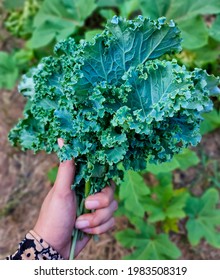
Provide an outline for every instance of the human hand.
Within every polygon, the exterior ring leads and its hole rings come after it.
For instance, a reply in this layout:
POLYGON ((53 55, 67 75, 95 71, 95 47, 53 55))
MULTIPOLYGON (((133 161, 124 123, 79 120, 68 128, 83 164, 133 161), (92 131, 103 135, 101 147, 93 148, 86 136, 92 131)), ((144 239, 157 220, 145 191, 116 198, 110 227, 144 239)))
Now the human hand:
MULTIPOLYGON (((117 203, 114 199, 114 183, 110 186, 105 187, 101 192, 90 196, 86 199, 85 204, 86 209, 95 210, 93 213, 87 213, 80 216, 76 219, 76 209, 77 205, 75 192, 70 189, 73 182, 75 174, 75 165, 74 160, 71 160, 60 163, 56 180, 54 185, 46 197, 42 205, 38 219, 34 228, 34 231, 39 235, 62 256, 68 260, 70 252, 72 232, 75 227, 88 234, 100 234, 106 232, 114 227, 114 221, 113 214, 117 207, 117 203)), ((84 248, 90 239, 89 235, 86 234, 83 239, 77 241, 75 252, 75 257, 84 248)), ((59 141, 60 148, 63 144, 60 139, 59 141)))

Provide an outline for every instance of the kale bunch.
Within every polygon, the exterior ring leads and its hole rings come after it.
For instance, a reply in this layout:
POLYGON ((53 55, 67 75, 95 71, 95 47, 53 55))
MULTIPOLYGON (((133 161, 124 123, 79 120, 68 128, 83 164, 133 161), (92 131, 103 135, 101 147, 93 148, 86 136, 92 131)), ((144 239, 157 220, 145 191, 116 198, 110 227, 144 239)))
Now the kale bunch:
POLYGON ((41 62, 27 74, 23 78, 19 86, 20 93, 27 97, 28 101, 24 111, 24 118, 9 132, 9 140, 14 145, 19 144, 23 150, 30 149, 36 152, 44 150, 48 153, 56 152, 62 162, 74 157, 77 169, 75 181, 72 187, 79 193, 83 193, 85 184, 90 181, 90 194, 101 190, 113 178, 117 181, 123 178, 123 173, 117 165, 121 162, 125 170, 132 169, 137 171, 145 169, 147 160, 154 163, 164 162, 170 160, 174 154, 178 153, 184 148, 190 145, 196 145, 201 139, 200 130, 201 114, 212 110, 212 103, 209 96, 219 93, 218 85, 219 79, 209 75, 204 70, 198 69, 189 72, 185 66, 179 66, 175 60, 167 60, 165 55, 181 52, 181 39, 179 30, 173 21, 167 22, 165 18, 160 18, 155 21, 140 16, 133 20, 128 20, 116 16, 108 22, 104 31, 100 34, 95 36, 92 42, 81 41, 78 45, 72 38, 56 43, 54 50, 54 56, 43 58, 41 62), (61 150, 57 143, 58 138, 64 138, 65 144, 61 150))

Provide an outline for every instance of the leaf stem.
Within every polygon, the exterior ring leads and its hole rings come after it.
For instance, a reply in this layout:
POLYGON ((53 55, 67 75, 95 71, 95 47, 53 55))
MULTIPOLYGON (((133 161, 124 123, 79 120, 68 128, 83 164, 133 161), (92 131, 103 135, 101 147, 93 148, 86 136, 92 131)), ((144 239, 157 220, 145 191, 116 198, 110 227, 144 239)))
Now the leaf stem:
MULTIPOLYGON (((75 253, 77 240, 81 239, 83 237, 83 233, 79 230, 74 228, 73 230, 72 237, 72 241, 70 253, 69 258, 69 260, 73 260, 75 256, 75 253)), ((84 209, 84 203, 85 199, 83 198, 79 204, 79 201, 80 199, 78 195, 77 200, 77 217, 81 215, 82 213, 83 215, 84 209)))
POLYGON ((73 233, 73 237, 70 253, 69 260, 73 260, 75 256, 76 243, 77 243, 79 231, 78 229, 74 229, 73 233))
POLYGON ((86 182, 85 187, 85 198, 89 195, 90 191, 90 185, 91 187, 90 181, 90 180, 86 182))

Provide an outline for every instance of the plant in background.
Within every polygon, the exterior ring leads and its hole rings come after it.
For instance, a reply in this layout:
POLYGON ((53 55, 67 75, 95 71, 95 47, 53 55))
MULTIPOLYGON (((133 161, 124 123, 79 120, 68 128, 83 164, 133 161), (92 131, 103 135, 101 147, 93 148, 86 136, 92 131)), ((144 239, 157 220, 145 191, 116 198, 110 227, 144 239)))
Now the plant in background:
POLYGON ((81 205, 87 195, 100 191, 113 178, 119 183, 123 176, 123 171, 118 168, 118 164, 122 163, 124 169, 137 171, 146 169, 146 158, 152 163, 168 161, 176 154, 189 145, 196 145, 201 139, 200 132, 201 114, 212 110, 212 104, 209 95, 219 93, 218 86, 219 80, 200 69, 190 72, 183 66, 179 66, 176 61, 158 60, 165 54, 172 54, 181 50, 180 41, 180 32, 172 20, 166 24, 165 17, 154 21, 140 16, 136 20, 131 21, 115 16, 108 23, 103 33, 96 36, 92 42, 84 41, 77 45, 72 38, 59 42, 54 49, 55 55, 42 59, 38 66, 24 76, 19 86, 19 90, 28 100, 28 105, 24 112, 24 118, 10 131, 9 138, 13 145, 20 144, 23 150, 31 149, 35 152, 43 150, 49 153, 56 152, 61 161, 74 157, 76 162, 77 174, 72 187, 76 192, 81 205), (66 141, 64 147, 60 150, 57 144, 57 138, 62 138, 66 141))
POLYGON ((115 14, 131 19, 140 14, 155 19, 161 16, 165 16, 169 19, 175 20, 181 29, 183 38, 183 51, 175 56, 179 63, 192 70, 196 67, 207 68, 209 73, 218 74, 219 68, 216 62, 219 58, 219 20, 220 6, 218 0, 213 0, 206 3, 202 0, 173 1, 157 0, 153 1, 149 0, 145 1, 139 0, 91 0, 85 2, 81 0, 56 0, 52 2, 48 0, 21 0, 15 1, 11 0, 3 1, 4 5, 4 9, 7 13, 5 24, 12 34, 25 39, 23 43, 31 49, 34 49, 35 61, 39 61, 42 57, 52 53, 52 47, 55 42, 74 34, 77 41, 83 38, 90 41, 95 34, 101 33, 106 19, 109 20, 115 14))
POLYGON ((14 87, 19 77, 19 73, 28 70, 28 66, 30 65, 30 61, 32 61, 33 57, 34 56, 32 51, 27 49, 22 49, 15 52, 10 53, 10 54, 6 52, 0 51, 0 88, 4 88, 8 90, 12 90, 14 87))
POLYGON ((17 81, 19 73, 14 56, 10 56, 7 52, 0 52, 0 87, 2 88, 9 89, 13 89, 16 81, 17 81))
POLYGON ((192 246, 197 246, 201 240, 205 240, 209 244, 215 248, 220 248, 220 240, 217 228, 220 224, 220 210, 218 209, 219 195, 218 191, 213 188, 206 190, 204 194, 198 197, 193 196, 186 187, 179 189, 174 189, 172 181, 172 173, 163 172, 161 167, 161 172, 155 176, 158 184, 154 185, 144 183, 140 186, 148 192, 141 196, 140 195, 137 206, 137 198, 133 194, 133 200, 129 200, 129 209, 128 206, 128 200, 121 192, 122 188, 127 187, 127 181, 121 186, 119 194, 120 204, 117 216, 126 216, 132 226, 127 229, 116 232, 115 237, 124 247, 132 250, 132 253, 126 256, 125 259, 176 259, 181 256, 181 252, 178 247, 179 243, 175 244, 170 240, 170 234, 176 233, 177 234, 181 231, 184 236, 192 246), (142 209, 142 212, 136 213, 135 209, 142 209))
MULTIPOLYGON (((178 231, 178 221, 186 215, 183 209, 185 205, 187 197, 187 190, 179 192, 177 190, 173 191, 172 178, 171 173, 160 173, 156 178, 158 181, 157 186, 147 185, 144 181, 141 186, 143 190, 147 189, 148 193, 139 197, 138 203, 138 207, 142 209, 142 212, 136 213, 137 206, 135 196, 130 202, 128 208, 128 200, 119 192, 120 203, 118 215, 125 215, 133 227, 120 231, 115 234, 116 239, 125 247, 128 248, 133 249, 130 255, 125 256, 125 259, 176 259, 180 257, 181 253, 179 249, 170 239, 168 233, 171 231, 178 231), (158 221, 161 224, 158 226, 158 221), (164 227, 165 234, 163 231, 164 227)), ((125 183, 121 187, 119 191, 120 192, 126 192, 126 188, 128 183, 125 178, 125 183)), ((138 187, 137 183, 134 187, 138 187)))
POLYGON ((35 49, 47 46, 50 42, 59 41, 68 37, 69 36, 78 32, 80 28, 84 26, 85 21, 93 12, 96 8, 96 0, 53 0, 55 1, 48 0, 44 0, 44 1, 34 19, 33 28, 34 26, 33 34, 29 42, 28 41, 28 46, 35 49))
POLYGON ((219 201, 219 194, 217 190, 213 188, 209 188, 200 198, 194 197, 189 197, 187 202, 185 208, 186 213, 189 218, 186 224, 186 226, 188 233, 188 238, 191 244, 195 246, 199 243, 202 238, 204 238, 211 245, 216 248, 220 248, 220 237, 216 227, 220 225, 220 210, 216 208, 219 201))
MULTIPOLYGON (((5 22, 5 26, 8 30, 10 32, 14 35, 18 37, 24 38, 28 38, 31 36, 33 29, 33 20, 39 9, 41 4, 42 4, 42 0, 25 0, 23 4, 10 7, 10 4, 8 8, 12 9, 10 13, 8 15, 5 22)), ((7 4, 6 2, 6 6, 7 8, 7 4)))

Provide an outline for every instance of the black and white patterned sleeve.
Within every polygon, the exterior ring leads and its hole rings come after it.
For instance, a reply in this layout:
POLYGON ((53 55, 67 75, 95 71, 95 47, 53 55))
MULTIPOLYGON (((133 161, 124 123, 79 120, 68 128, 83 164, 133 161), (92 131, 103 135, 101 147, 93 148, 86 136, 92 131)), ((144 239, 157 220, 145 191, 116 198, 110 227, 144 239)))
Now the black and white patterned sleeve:
POLYGON ((63 257, 46 242, 38 235, 32 230, 26 234, 25 238, 21 241, 17 250, 14 254, 7 257, 6 259, 9 260, 63 260, 63 257))

